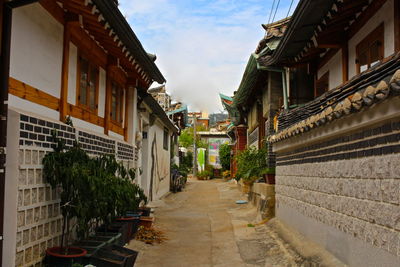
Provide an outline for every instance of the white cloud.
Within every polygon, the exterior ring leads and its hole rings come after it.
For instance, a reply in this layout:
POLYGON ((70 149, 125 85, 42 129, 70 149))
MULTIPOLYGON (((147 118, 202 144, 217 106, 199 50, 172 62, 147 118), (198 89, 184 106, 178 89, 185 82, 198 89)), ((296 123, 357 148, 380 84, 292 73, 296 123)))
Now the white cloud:
MULTIPOLYGON (((219 91, 230 96, 238 87, 249 56, 253 52, 264 33, 260 25, 267 22, 271 2, 263 0, 249 0, 244 3, 239 0, 219 0, 211 1, 197 0, 191 9, 186 0, 153 0, 149 1, 139 0, 120 0, 120 7, 123 14, 126 15, 133 29, 148 52, 158 54, 156 63, 167 80, 167 89, 175 99, 183 102, 189 105, 191 109, 199 109, 214 112, 222 109, 218 95, 219 91)), ((286 13, 287 9, 282 8, 278 14, 286 13)))

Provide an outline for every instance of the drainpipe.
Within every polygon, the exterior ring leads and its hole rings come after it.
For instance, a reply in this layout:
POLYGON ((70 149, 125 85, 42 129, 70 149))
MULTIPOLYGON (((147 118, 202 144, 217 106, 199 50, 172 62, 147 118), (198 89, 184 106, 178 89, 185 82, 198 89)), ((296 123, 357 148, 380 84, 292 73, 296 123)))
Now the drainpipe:
POLYGON ((290 72, 289 68, 281 68, 271 67, 267 67, 266 70, 270 71, 277 72, 281 73, 282 77, 283 96, 284 100, 284 109, 287 110, 289 109, 289 102, 288 100, 289 96, 290 82, 289 78, 290 72))
POLYGON ((1 38, 1 48, 0 71, 0 266, 3 260, 2 256, 3 252, 3 233, 4 211, 5 175, 6 171, 5 166, 6 166, 7 126, 8 104, 8 88, 9 78, 10 60, 11 38, 12 14, 13 9, 37 2, 39 0, 16 0, 12 1, 6 2, 1 1, 3 6, 3 16, 1 38))

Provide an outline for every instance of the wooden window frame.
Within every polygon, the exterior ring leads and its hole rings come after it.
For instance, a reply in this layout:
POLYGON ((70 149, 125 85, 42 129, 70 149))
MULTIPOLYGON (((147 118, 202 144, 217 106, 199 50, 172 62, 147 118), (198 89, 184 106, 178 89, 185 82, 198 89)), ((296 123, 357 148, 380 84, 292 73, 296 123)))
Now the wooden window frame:
POLYGON ((111 96, 110 105, 111 103, 110 110, 110 121, 115 125, 122 128, 124 120, 124 106, 126 95, 126 91, 125 87, 120 84, 116 79, 112 79, 111 82, 111 93, 110 98, 111 96), (119 113, 116 118, 118 120, 114 120, 113 116, 112 101, 112 97, 113 85, 117 85, 117 89, 119 89, 120 93, 121 101, 117 101, 116 105, 117 105, 116 109, 119 113))
POLYGON ((371 66, 372 61, 371 63, 370 52, 370 45, 375 42, 378 41, 380 42, 379 53, 380 60, 384 59, 384 49, 385 45, 384 43, 385 39, 384 35, 385 31, 384 27, 384 23, 382 23, 371 32, 361 41, 357 44, 356 49, 356 68, 357 74, 361 74, 361 66, 359 60, 360 54, 366 50, 368 50, 368 59, 367 70, 372 67, 371 66))
POLYGON ((163 134, 163 148, 164 150, 168 150, 169 142, 169 132, 168 128, 164 127, 163 134))
MULTIPOLYGON (((77 106, 91 113, 98 114, 99 95, 100 73, 100 67, 96 64, 85 54, 80 51, 78 54, 77 63, 77 69, 76 102, 76 106, 77 106), (89 105, 85 104, 82 104, 80 100, 81 92, 81 87, 80 83, 81 77, 81 58, 85 59, 88 63, 89 64, 89 68, 88 75, 90 75, 92 67, 96 69, 97 76, 96 80, 95 89, 95 108, 93 109, 90 108, 90 102, 89 105)), ((87 94, 86 102, 87 104, 90 100, 90 90, 87 89, 86 95, 87 94)))

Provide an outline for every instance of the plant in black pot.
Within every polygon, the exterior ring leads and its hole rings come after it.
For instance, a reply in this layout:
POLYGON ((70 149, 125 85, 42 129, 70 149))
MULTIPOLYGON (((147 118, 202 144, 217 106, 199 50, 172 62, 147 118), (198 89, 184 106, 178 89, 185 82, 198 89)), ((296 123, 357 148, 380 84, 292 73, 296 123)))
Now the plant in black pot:
POLYGON ((53 132, 53 138, 57 144, 54 147, 54 151, 49 153, 44 157, 43 162, 44 167, 43 170, 44 177, 51 186, 59 190, 61 200, 60 207, 63 218, 62 235, 60 245, 57 247, 47 248, 47 258, 49 266, 70 266, 86 254, 86 250, 80 248, 68 246, 68 241, 71 219, 75 217, 79 219, 84 203, 81 202, 82 191, 88 182, 88 171, 86 162, 89 161, 88 155, 75 144, 73 148, 67 149, 63 141, 57 138, 56 132, 53 132))

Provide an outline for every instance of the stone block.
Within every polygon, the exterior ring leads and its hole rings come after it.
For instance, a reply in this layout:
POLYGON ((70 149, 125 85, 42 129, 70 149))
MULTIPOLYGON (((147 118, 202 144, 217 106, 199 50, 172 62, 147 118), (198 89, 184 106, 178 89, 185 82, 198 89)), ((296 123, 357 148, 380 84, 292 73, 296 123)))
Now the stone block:
POLYGON ((40 257, 40 249, 39 245, 35 245, 33 248, 33 258, 34 260, 38 260, 40 257))
POLYGON ((36 207, 34 210, 34 221, 35 223, 39 222, 40 218, 40 207, 36 207))
POLYGON ((39 189, 38 200, 39 203, 42 202, 46 201, 45 200, 45 189, 44 187, 40 187, 39 189))
POLYGON ((47 208, 46 206, 42 206, 41 209, 40 220, 43 220, 47 218, 47 208))
POLYGON ((45 256, 47 247, 47 242, 45 241, 43 242, 41 242, 40 245, 40 256, 43 257, 45 256))
POLYGON ((50 232, 50 224, 49 223, 45 223, 44 226, 44 237, 45 237, 49 236, 50 232))
POLYGON ((37 165, 39 162, 38 155, 39 155, 38 151, 34 150, 33 150, 31 154, 32 158, 32 164, 37 165))
POLYGON ((24 158, 24 152, 23 150, 19 150, 18 155, 18 161, 21 166, 22 163, 23 165, 25 161, 24 158))
POLYGON ((400 233, 396 231, 390 230, 388 233, 388 246, 387 248, 390 253, 393 254, 397 256, 397 253, 400 248, 400 233))
POLYGON ((25 226, 25 211, 19 211, 17 214, 17 227, 20 227, 25 226))
POLYGON ((31 164, 32 160, 31 162, 31 154, 32 154, 31 150, 27 150, 29 149, 25 150, 25 155, 24 160, 25 158, 25 164, 31 164))
POLYGON ((25 245, 29 243, 30 235, 30 230, 28 229, 26 230, 24 230, 23 233, 23 245, 25 245))
POLYGON ((34 213, 33 211, 35 210, 31 209, 28 209, 26 212, 26 225, 32 224, 34 220, 34 213))
POLYGON ((35 170, 36 184, 43 184, 43 178, 42 171, 41 169, 37 169, 35 170))
POLYGON ((50 230, 51 234, 54 234, 52 235, 56 234, 57 231, 56 226, 56 221, 52 221, 50 225, 50 230))
POLYGON ((22 207, 24 202, 24 194, 23 190, 19 190, 18 192, 17 201, 18 207, 22 207))
POLYGON ((27 171, 24 169, 20 169, 19 174, 18 184, 21 185, 26 185, 27 183, 27 171))
POLYGON ((369 179, 367 180, 366 181, 366 198, 370 200, 381 201, 382 197, 381 186, 381 181, 377 179, 369 179))
POLYGON ((28 169, 27 181, 28 185, 34 185, 35 183, 35 178, 34 169, 28 169))
POLYGON ((37 228, 37 238, 38 240, 42 239, 43 235, 43 225, 39 225, 37 228))
POLYGON ((46 201, 50 201, 51 199, 51 188, 52 187, 48 186, 46 188, 46 195, 45 193, 46 197, 46 201))
POLYGON ((400 200, 400 179, 383 179, 381 182, 381 187, 382 201, 389 203, 396 204, 398 205, 400 200))
POLYGON ((32 247, 30 247, 26 249, 25 252, 25 264, 26 264, 30 263, 33 259, 32 258, 32 247))
POLYGON ((17 232, 16 239, 16 246, 17 248, 21 246, 22 244, 22 232, 17 232))
POLYGON ((23 266, 24 262, 24 251, 21 251, 16 253, 16 258, 15 265, 18 267, 19 267, 23 266))
POLYGON ((46 152, 42 151, 39 151, 39 162, 37 163, 42 164, 44 156, 46 155, 46 152))
POLYGON ((30 241, 32 242, 36 241, 37 237, 37 229, 36 227, 32 227, 30 231, 30 241))
POLYGON ((36 204, 38 201, 38 190, 37 188, 33 188, 31 191, 31 202, 32 204, 36 204))
POLYGON ((53 216, 53 205, 48 205, 48 209, 47 214, 48 214, 48 218, 52 218, 53 216))

